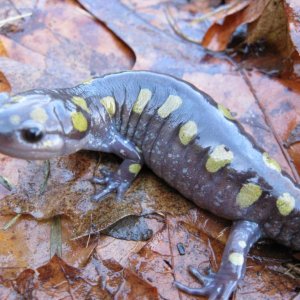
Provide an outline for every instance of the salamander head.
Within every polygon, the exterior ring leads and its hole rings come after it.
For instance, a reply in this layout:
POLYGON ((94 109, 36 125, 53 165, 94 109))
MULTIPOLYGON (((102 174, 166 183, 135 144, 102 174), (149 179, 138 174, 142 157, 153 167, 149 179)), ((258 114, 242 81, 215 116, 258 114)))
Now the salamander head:
POLYGON ((46 159, 63 155, 75 152, 81 149, 88 131, 89 122, 81 108, 70 101, 63 99, 64 95, 60 95, 59 92, 43 90, 36 90, 2 100, 0 96, 0 152, 15 157, 29 159, 46 159))

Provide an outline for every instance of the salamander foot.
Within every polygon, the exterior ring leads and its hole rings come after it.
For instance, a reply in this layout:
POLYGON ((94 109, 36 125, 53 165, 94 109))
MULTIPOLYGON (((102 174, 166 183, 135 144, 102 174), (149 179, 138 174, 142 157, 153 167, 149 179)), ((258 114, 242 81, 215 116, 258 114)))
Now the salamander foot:
POLYGON ((126 180, 119 175, 118 176, 118 172, 115 173, 110 171, 109 170, 104 168, 104 169, 99 170, 103 177, 93 177, 91 181, 96 184, 106 185, 106 187, 100 191, 95 193, 91 198, 92 201, 99 202, 103 200, 106 196, 115 191, 117 192, 117 196, 116 197, 117 201, 121 201, 123 198, 125 193, 129 187, 130 183, 130 182, 126 180))
POLYGON ((200 288, 191 288, 179 282, 175 281, 174 284, 177 288, 186 293, 196 296, 208 296, 210 300, 220 299, 224 300, 229 299, 230 295, 236 288, 238 281, 235 276, 230 276, 230 274, 225 274, 220 271, 216 273, 210 271, 208 275, 204 275, 197 270, 197 269, 193 267, 189 267, 190 273, 204 285, 200 288))

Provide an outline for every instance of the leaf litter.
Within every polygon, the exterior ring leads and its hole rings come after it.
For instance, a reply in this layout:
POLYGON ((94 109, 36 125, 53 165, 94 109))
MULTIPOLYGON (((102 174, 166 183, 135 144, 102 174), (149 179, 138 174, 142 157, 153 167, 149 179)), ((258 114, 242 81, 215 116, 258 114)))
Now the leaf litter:
MULTIPOLYGON (((146 169, 128 193, 124 203, 115 206, 112 196, 99 206, 90 203, 89 197, 95 190, 88 180, 99 166, 96 154, 81 152, 72 156, 50 161, 50 177, 46 180, 47 171, 42 163, 34 162, 25 162, 2 157, 1 173, 13 187, 11 193, 4 187, 0 190, 2 197, 0 204, 3 214, 27 214, 44 221, 38 222, 30 217, 22 217, 5 233, 12 246, 22 245, 22 235, 28 231, 28 227, 22 227, 23 222, 36 225, 31 227, 32 237, 39 236, 42 228, 47 230, 52 222, 46 220, 59 215, 68 216, 56 229, 58 238, 52 245, 61 247, 64 260, 68 259, 67 253, 73 253, 71 264, 76 265, 78 269, 69 268, 55 255, 47 267, 47 261, 55 250, 24 253, 15 253, 12 257, 17 263, 14 270, 3 272, 7 279, 20 273, 18 287, 9 279, 2 280, 1 293, 51 295, 55 298, 73 292, 70 281, 64 279, 59 293, 53 292, 54 282, 45 280, 45 286, 36 279, 36 267, 44 264, 47 271, 59 268, 68 269, 78 289, 85 285, 85 291, 106 297, 116 296, 115 290, 122 288, 118 298, 142 295, 154 300, 157 295, 180 297, 177 290, 172 288, 173 278, 180 276, 187 283, 192 278, 186 273, 186 265, 194 261, 202 269, 212 266, 217 267, 228 230, 228 224, 222 224, 214 231, 214 221, 219 222, 218 218, 197 210, 188 211, 192 206, 146 169), (159 224, 149 242, 134 242, 119 265, 115 260, 118 250, 110 251, 110 246, 120 249, 121 242, 103 244, 105 237, 90 236, 131 215, 149 214, 156 212, 166 220, 156 220, 159 224), (104 290, 91 288, 91 282, 75 280, 72 274, 79 276, 90 268, 91 262, 98 265, 98 272, 103 272, 107 258, 110 262, 112 276, 121 271, 123 280, 104 290), (136 290, 135 280, 147 283, 144 290, 136 290), (183 244, 186 254, 182 256, 178 253, 178 243, 183 244), (98 242, 96 258, 91 256, 98 242), (59 228, 68 228, 62 235, 59 228), (112 255, 103 259, 103 252, 112 255)), ((1 36, 4 57, 0 58, 0 67, 3 75, 4 90, 15 92, 31 88, 67 86, 92 76, 129 68, 146 69, 168 73, 185 79, 212 95, 216 100, 229 108, 260 145, 279 161, 288 173, 293 174, 288 156, 283 154, 282 145, 299 120, 297 115, 299 91, 297 69, 285 73, 284 68, 276 70, 277 78, 269 78, 253 68, 249 69, 257 52, 239 51, 245 56, 227 59, 226 54, 218 54, 202 51, 199 45, 182 40, 173 30, 165 16, 167 1, 150 1, 144 2, 115 0, 99 6, 94 1, 79 1, 88 11, 106 25, 105 29, 76 5, 76 18, 65 18, 71 14, 74 1, 67 1, 57 9, 48 1, 43 12, 37 11, 33 3, 30 8, 36 13, 23 23, 25 31, 14 36, 11 31, 1 36), (77 55, 76 45, 88 51, 79 58, 77 66, 64 57, 64 53, 73 54, 63 49, 73 49, 77 55), (35 39, 43 39, 49 34, 49 41, 59 42, 56 47, 34 44, 25 36, 34 33, 35 39), (78 24, 90 24, 87 30, 93 36, 89 39, 78 31, 78 24), (34 21, 39 19, 39 25, 47 24, 44 31, 34 32, 34 21), (58 11, 65 7, 61 15, 68 21, 63 26, 58 11), (99 64, 95 64, 94 54, 99 58, 99 64), (247 81, 241 72, 247 72, 247 81), (105 53, 99 55, 104 46, 105 53), (75 76, 69 76, 73 69, 75 76), (272 93, 265 87, 271 87, 272 93), (119 16, 126 16, 126 21, 119 16), (248 69, 240 70, 244 66, 248 69)), ((236 297, 262 297, 264 293, 273 297, 289 298, 295 295, 294 288, 297 284, 273 270, 282 268, 284 261, 290 270, 290 256, 286 255, 275 262, 262 264, 254 258, 251 262, 243 285, 236 293, 236 297)), ((224 24, 233 26, 229 31, 235 32, 232 17, 239 18, 239 24, 248 21, 245 12, 254 1, 243 8, 235 6, 233 1, 230 7, 212 15, 209 28, 228 29, 224 24)), ((298 45, 294 35, 298 27, 295 17, 295 4, 290 1, 284 1, 284 9, 291 9, 293 13, 288 14, 289 28, 293 45, 298 45)), ((101 155, 101 164, 115 168, 119 162, 101 155)), ((287 150, 299 169, 296 143, 287 150)), ((259 22, 252 31, 259 37, 260 28, 264 23, 259 22)), ((97 272, 89 272, 92 281, 97 282, 97 272)), ((50 240, 51 232, 43 236, 45 244, 50 240)), ((232 36, 228 34, 222 45, 227 45, 232 36)), ((287 52, 278 49, 279 53, 286 55, 291 47, 288 43, 287 52)), ((258 245, 252 252, 262 255, 258 245)), ((10 216, 3 218, 3 225, 9 222, 10 216)), ((194 26, 203 23, 200 16, 194 26)), ((295 66, 298 58, 293 54, 292 58, 295 66)), ((211 31, 209 41, 216 40, 211 31)), ((8 258, 4 248, 3 260, 8 258)), ((189 3, 189 9, 193 11, 193 3, 189 3)), ((178 0, 176 9, 181 6, 178 0)), ((8 259, 7 266, 11 265, 8 259)))

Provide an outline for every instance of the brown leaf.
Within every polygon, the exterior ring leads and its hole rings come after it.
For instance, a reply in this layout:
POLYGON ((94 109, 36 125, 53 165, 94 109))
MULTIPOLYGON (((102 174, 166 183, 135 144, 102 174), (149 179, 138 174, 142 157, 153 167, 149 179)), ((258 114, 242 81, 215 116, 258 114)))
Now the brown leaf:
POLYGON ((270 0, 259 18, 255 21, 249 25, 246 43, 251 44, 261 40, 266 41, 268 45, 280 53, 282 57, 290 57, 294 50, 290 37, 288 29, 287 19, 283 5, 283 1, 279 0, 270 0))
POLYGON ((39 267, 36 271, 29 269, 25 270, 18 276, 16 280, 8 281, 10 280, 0 281, 0 295, 8 297, 10 299, 15 299, 21 297, 27 299, 59 299, 63 298, 80 299, 94 298, 101 299, 110 299, 112 298, 108 292, 100 287, 97 280, 93 281, 87 280, 81 271, 66 264, 63 260, 56 256, 54 256, 46 265, 39 267))
POLYGON ((192 205, 147 171, 143 171, 127 193, 123 201, 116 202, 114 193, 99 203, 95 203, 90 200, 95 190, 89 180, 93 175, 96 169, 110 165, 115 170, 119 162, 112 163, 113 157, 108 155, 99 166, 95 165, 97 160, 95 153, 82 152, 69 156, 51 160, 50 165, 46 162, 38 161, 27 162, 3 157, 3 163, 1 173, 15 187, 11 193, 6 190, 0 202, 1 215, 17 213, 29 214, 40 220, 47 219, 56 215, 64 215, 72 219, 74 237, 95 233, 106 228, 121 219, 129 215, 139 215, 153 212, 170 213, 178 214, 187 211, 192 205), (17 167, 20 173, 16 174, 10 171, 17 167), (48 172, 51 172, 48 179, 48 172), (143 204, 140 199, 144 199, 143 204))
MULTIPOLYGON (((3 44, 12 59, 16 59, 21 63, 26 64, 27 68, 38 69, 42 70, 42 75, 32 70, 32 76, 38 76, 43 80, 43 73, 55 77, 61 81, 60 87, 71 84, 75 84, 101 72, 101 74, 110 72, 112 70, 120 70, 126 68, 130 68, 132 54, 127 47, 118 40, 102 26, 99 26, 94 19, 77 6, 60 3, 52 4, 48 3, 47 9, 43 10, 38 10, 39 7, 34 7, 34 17, 27 18, 26 25, 21 32, 7 32, 1 38, 3 44)), ((19 91, 19 87, 16 83, 13 87, 13 92, 19 91)), ((37 82, 37 86, 41 86, 38 81, 35 77, 31 82, 37 82)), ((44 87, 51 83, 45 82, 44 87)), ((20 73, 15 71, 14 74, 20 73)))
MULTIPOLYGON (((99 32, 89 40, 87 35, 102 25, 78 9, 74 10, 77 24, 70 25, 68 20, 73 10, 69 8, 62 13, 63 19, 58 18, 59 13, 52 7, 51 12, 39 11, 29 20, 30 28, 24 28, 24 33, 33 33, 31 37, 19 33, 15 38, 11 32, 3 39, 9 53, 14 53, 14 60, 2 59, 0 65, 13 87, 13 91, 45 86, 49 88, 66 85, 73 81, 72 70, 76 70, 75 78, 84 80, 93 64, 94 48, 100 61, 103 57, 105 64, 98 74, 131 67, 134 54, 137 59, 133 69, 148 69, 170 74, 187 80, 210 94, 219 102, 229 107, 238 119, 253 135, 257 143, 267 150, 280 161, 287 172, 293 174, 288 154, 283 151, 282 143, 297 123, 297 100, 299 96, 299 81, 288 78, 273 79, 255 71, 249 72, 240 65, 224 55, 208 55, 197 45, 180 40, 172 31, 161 10, 162 6, 158 0, 137 5, 135 1, 122 1, 112 0, 108 2, 80 1, 109 29, 120 39, 109 37, 117 44, 106 46, 106 36, 97 40, 99 32), (83 23, 82 15, 93 22, 81 32, 76 25, 83 23), (72 51, 66 51, 67 58, 61 50, 70 47, 76 55, 81 50, 85 52, 77 60, 79 65, 73 64, 77 57, 72 51), (32 40, 32 36, 47 42, 42 46, 32 40), (118 53, 118 47, 125 44, 126 52, 118 53), (100 53, 104 43, 106 52, 100 53), (16 78, 16 73, 22 73, 22 77, 16 78), (118 60, 111 63, 116 55, 118 60), (22 63, 14 61, 19 58, 22 63), (156 11, 160 17, 154 16, 156 11), (65 22, 62 28, 59 24, 65 22)), ((1 173, 13 183, 14 189, 10 192, 1 187, 1 208, 3 213, 27 213, 39 218, 63 213, 69 217, 68 230, 64 233, 63 255, 75 265, 84 265, 95 245, 86 250, 87 239, 77 239, 71 248, 68 240, 73 229, 80 235, 98 231, 128 215, 145 214, 155 211, 160 213, 171 212, 184 215, 192 206, 148 171, 144 171, 132 187, 123 203, 115 204, 113 195, 99 205, 90 202, 89 197, 94 191, 88 180, 97 168, 95 155, 82 152, 69 157, 51 161, 51 176, 46 182, 43 164, 23 162, 2 157, 1 173)), ((220 260, 222 245, 228 232, 227 224, 213 223, 214 217, 204 215, 199 216, 194 212, 185 217, 168 218, 166 229, 159 227, 159 231, 149 243, 116 241, 109 238, 100 240, 97 250, 98 258, 109 259, 117 258, 120 264, 112 260, 104 262, 98 259, 100 267, 95 272, 95 266, 89 263, 85 270, 76 272, 68 269, 79 291, 84 284, 74 274, 96 282, 102 273, 104 282, 108 273, 110 278, 106 281, 110 295, 121 287, 121 296, 144 295, 135 284, 136 280, 144 286, 145 296, 158 297, 154 285, 161 295, 186 298, 171 286, 174 279, 173 272, 185 282, 199 286, 186 271, 186 265, 197 264, 203 270, 211 264, 216 269, 220 260), (178 250, 179 243, 183 243, 186 255, 180 256, 178 250)), ((43 247, 41 252, 36 240, 42 239, 42 247, 49 241, 49 223, 42 228, 40 235, 35 232, 41 223, 31 223, 25 227, 21 217, 18 222, 9 229, 11 235, 3 236, 9 243, 1 248, 2 257, 8 261, 5 267, 15 266, 22 270, 29 264, 33 265, 38 254, 40 259, 36 265, 41 265, 40 260, 48 260, 49 251, 43 247), (15 255, 7 256, 7 248, 14 249, 17 264, 12 265, 15 255), (24 257, 25 249, 29 253, 24 257)), ((264 285, 268 297, 292 297, 297 283, 278 273, 273 277, 268 269, 261 271, 261 265, 254 261, 254 270, 262 272, 264 281, 249 269, 246 280, 247 286, 238 291, 244 293, 242 297, 254 296, 263 297, 260 291, 264 285)), ((40 290, 33 290, 40 295, 66 296, 72 284, 64 273, 59 273, 56 278, 60 280, 60 285, 48 278, 40 290)), ((119 164, 110 157, 101 156, 103 165, 108 165, 113 169, 119 164)), ((10 282, 4 281, 1 293, 12 292, 10 282)), ((22 283, 22 290, 29 290, 32 280, 28 277, 28 282, 22 283)), ((60 262, 57 267, 47 267, 52 273, 62 271, 60 262)), ((97 294, 98 290, 94 291, 88 283, 86 288, 97 294)), ((261 258, 263 252, 254 253, 261 258)))
POLYGON ((242 2, 248 4, 247 7, 242 6, 241 7, 237 0, 236 5, 239 9, 230 13, 226 13, 223 22, 215 22, 207 31, 203 39, 201 44, 205 47, 211 50, 216 51, 220 51, 225 50, 232 37, 232 35, 236 30, 238 26, 248 23, 252 22, 258 18, 262 13, 269 0, 260 0, 256 1, 242 2))
MULTIPOLYGON (((3 228, 12 218, 12 216, 2 216, 0 220, 0 240, 4 246, 0 247, 0 276, 7 278, 15 278, 22 271, 28 268, 36 268, 36 266, 46 263, 50 257, 50 251, 49 247, 50 241, 50 232, 51 220, 41 222, 27 216, 19 218, 17 222, 4 231, 3 228)), ((62 218, 62 241, 61 239, 63 253, 62 254, 63 259, 68 263, 76 267, 83 267, 89 259, 91 254, 97 243, 93 237, 88 239, 71 240, 70 238, 72 234, 73 226, 73 222, 65 218, 62 218)))
POLYGON ((296 0, 287 0, 283 1, 286 14, 288 20, 288 24, 289 32, 292 42, 298 53, 299 55, 300 53, 300 33, 299 35, 300 29, 300 6, 298 1, 296 0))
POLYGON ((298 123, 296 127, 292 130, 286 141, 287 148, 288 147, 289 147, 293 144, 300 142, 300 124, 298 123))
POLYGON ((238 28, 242 32, 242 25, 248 24, 248 27, 243 27, 244 42, 249 45, 262 43, 278 53, 283 57, 291 57, 298 38, 297 29, 299 26, 297 19, 297 5, 280 0, 268 0, 236 1, 228 1, 224 4, 212 8, 203 12, 203 7, 199 18, 189 5, 181 5, 173 26, 179 35, 189 40, 199 43, 208 49, 215 51, 225 51, 232 39, 235 32, 237 34, 238 28), (197 32, 198 37, 198 41, 186 32, 193 31, 197 32), (291 39, 295 41, 293 46, 291 39))
POLYGON ((93 258, 85 270, 85 273, 89 272, 89 276, 92 272, 96 273, 102 286, 112 295, 114 296, 114 299, 151 299, 155 300, 159 298, 157 291, 158 290, 145 280, 142 279, 127 268, 123 267, 113 259, 105 259, 93 258))
POLYGON ((3 92, 9 92, 11 89, 11 87, 5 75, 1 72, 0 73, 0 91, 3 92))
POLYGON ((66 264, 63 260, 56 256, 54 256, 47 264, 38 268, 37 271, 39 275, 36 281, 36 286, 32 293, 32 297, 39 299, 43 298, 54 299, 65 297, 69 297, 77 299, 85 299, 89 297, 96 297, 99 299, 110 299, 109 293, 100 287, 96 281, 86 280, 79 269, 77 269, 66 264))
MULTIPOLYGON (((204 273, 211 267, 216 271, 220 263, 224 246, 217 239, 223 240, 225 231, 222 229, 224 225, 217 223, 219 222, 216 218, 212 218, 207 214, 195 210, 188 214, 177 218, 168 217, 166 224, 166 228, 159 232, 142 248, 129 256, 128 264, 131 270, 146 280, 150 281, 157 289, 161 297, 169 299, 177 299, 183 297, 186 299, 193 299, 193 297, 179 292, 173 285, 174 278, 175 279, 192 287, 198 287, 202 285, 195 280, 187 270, 187 266, 191 265, 197 268, 204 273), (179 255, 178 246, 180 242, 183 246, 185 251, 185 255, 179 255), (205 226, 205 232, 202 231, 205 226)), ((257 250, 254 256, 248 259, 248 266, 246 274, 245 282, 240 285, 235 295, 237 299, 247 297, 247 299, 255 299, 263 297, 289 299, 297 294, 293 290, 297 283, 290 278, 265 266, 274 266, 274 260, 256 260, 257 250)), ((288 256, 285 253, 285 260, 288 256)), ((109 252, 107 248, 105 252, 109 252)))
POLYGON ((67 85, 68 83, 61 79, 53 76, 45 72, 45 70, 43 69, 32 67, 31 65, 23 64, 17 61, 8 58, 0 57, 0 65, 1 69, 5 75, 5 81, 8 81, 10 85, 9 91, 14 94, 25 90, 32 89, 33 82, 37 88, 44 88, 50 85, 57 88, 67 85))
MULTIPOLYGON (((211 8, 204 10, 202 6, 200 12, 200 17, 197 16, 197 10, 191 8, 190 5, 184 5, 180 6, 178 16, 175 21, 179 32, 181 31, 182 23, 186 24, 181 20, 192 19, 185 27, 185 31, 194 27, 195 31, 197 30, 197 35, 199 36, 199 31, 202 33, 198 39, 198 43, 210 50, 217 51, 224 51, 232 38, 232 36, 239 26, 250 23, 259 18, 266 6, 270 0, 237 1, 233 0, 231 1, 227 1, 225 5, 213 6, 209 7, 211 8), (188 17, 183 14, 187 10, 188 17)), ((182 32, 182 36, 190 40, 190 35, 182 32)), ((191 7, 197 7, 197 3, 193 3, 191 7)))
POLYGON ((30 269, 26 269, 28 270, 25 270, 20 274, 16 280, 16 290, 19 294, 24 295, 25 298, 30 299, 32 296, 32 292, 34 288, 34 271, 30 269))
MULTIPOLYGON (((261 108, 269 122, 271 130, 274 132, 276 138, 280 144, 284 145, 290 133, 300 121, 299 117, 300 115, 299 94, 300 90, 298 82, 291 79, 286 79, 282 78, 272 79, 265 77, 254 71, 249 74, 248 78, 257 98, 260 99, 261 108)), ((294 169, 295 167, 300 172, 299 144, 295 144, 288 148, 289 152, 282 146, 282 152, 285 156, 285 160, 288 162, 290 167, 293 171, 288 173, 297 175, 297 173, 294 169), (292 158, 293 164, 291 161, 292 158)), ((270 154, 276 156, 274 150, 270 149, 270 154)), ((283 161, 279 159, 279 160, 282 165, 283 161)))

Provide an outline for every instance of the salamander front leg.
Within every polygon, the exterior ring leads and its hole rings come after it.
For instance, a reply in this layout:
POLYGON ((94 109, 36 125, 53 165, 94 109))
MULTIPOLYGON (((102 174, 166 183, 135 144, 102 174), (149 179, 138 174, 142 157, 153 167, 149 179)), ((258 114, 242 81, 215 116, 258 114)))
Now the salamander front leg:
POLYGON ((123 198, 125 193, 130 186, 132 182, 136 177, 141 169, 143 164, 143 159, 140 152, 134 144, 120 135, 117 131, 111 131, 109 136, 104 146, 101 147, 100 151, 114 154, 124 159, 119 168, 116 172, 111 172, 106 169, 100 170, 102 177, 93 177, 92 182, 96 184, 107 185, 104 189, 94 194, 91 200, 99 202, 105 197, 112 192, 117 191, 117 200, 119 201, 123 198))
POLYGON ((239 281, 244 276, 246 264, 246 257, 251 246, 260 238, 261 234, 260 228, 258 224, 250 221, 239 221, 234 223, 233 227, 226 245, 219 270, 217 273, 210 272, 209 274, 204 275, 195 268, 191 267, 189 269, 190 273, 204 285, 200 288, 191 288, 177 281, 174 282, 175 286, 186 293, 197 296, 208 296, 210 300, 216 299, 220 299, 224 300, 229 298, 232 293, 236 288, 239 281))
POLYGON ((92 200, 97 202, 102 200, 106 196, 115 190, 117 193, 117 199, 119 202, 123 198, 125 193, 130 186, 131 182, 135 179, 141 168, 141 162, 136 161, 128 159, 125 159, 120 166, 117 172, 111 172, 105 169, 99 170, 104 177, 93 177, 92 182, 96 184, 107 185, 104 189, 92 196, 92 200))

